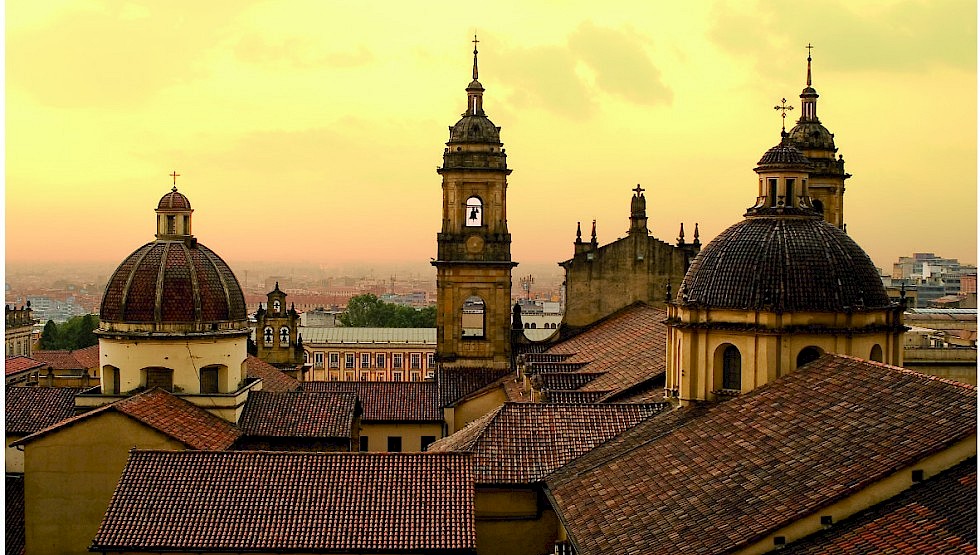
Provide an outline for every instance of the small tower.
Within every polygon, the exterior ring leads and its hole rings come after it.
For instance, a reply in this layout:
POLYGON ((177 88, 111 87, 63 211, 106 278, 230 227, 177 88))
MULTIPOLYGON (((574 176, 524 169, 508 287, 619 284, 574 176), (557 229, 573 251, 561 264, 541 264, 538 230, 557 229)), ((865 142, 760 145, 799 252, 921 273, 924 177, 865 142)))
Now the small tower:
MULTIPOLYGON (((844 210, 843 197, 845 189, 845 181, 852 176, 845 172, 843 156, 838 156, 833 135, 821 123, 817 115, 817 92, 812 86, 812 56, 808 53, 807 62, 806 85, 800 96, 802 103, 801 117, 789 133, 789 140, 812 162, 809 174, 809 192, 813 208, 823 216, 824 220, 844 230, 844 210)), ((807 45, 808 51, 813 46, 807 45)))
POLYGON ((437 269, 437 336, 436 361, 443 367, 508 368, 510 364, 511 291, 513 262, 510 251, 511 237, 507 229, 506 206, 507 177, 510 173, 497 127, 487 118, 483 106, 483 87, 478 78, 476 39, 474 39, 472 80, 466 88, 467 107, 460 120, 449 128, 450 138, 444 151, 444 164, 437 171, 442 177, 442 227, 437 236, 438 254, 432 263, 437 269))
POLYGON ((301 340, 298 336, 299 316, 294 307, 286 308, 286 293, 281 290, 277 281, 274 289, 267 294, 267 304, 265 308, 260 307, 256 314, 256 345, 258 358, 272 365, 291 373, 303 364, 303 351, 301 345, 301 340))

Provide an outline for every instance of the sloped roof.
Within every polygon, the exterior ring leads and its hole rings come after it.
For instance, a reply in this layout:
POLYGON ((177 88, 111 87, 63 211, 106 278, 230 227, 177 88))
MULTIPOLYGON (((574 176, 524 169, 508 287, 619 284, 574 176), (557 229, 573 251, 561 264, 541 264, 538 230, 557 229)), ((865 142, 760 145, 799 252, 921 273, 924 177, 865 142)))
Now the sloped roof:
POLYGON ((976 387, 850 357, 827 355, 795 372, 739 397, 710 408, 700 415, 671 423, 669 415, 648 420, 564 467, 547 479, 552 500, 579 552, 719 553, 744 546, 785 525, 849 495, 903 467, 976 433, 976 387))
POLYGON ((262 379, 262 391, 280 392, 295 391, 300 389, 300 382, 284 373, 278 369, 253 355, 248 355, 246 359, 246 375, 249 377, 256 377, 262 379))
POLYGON ((97 408, 83 414, 68 418, 37 432, 14 443, 19 444, 28 443, 38 438, 108 411, 114 411, 128 416, 194 449, 226 449, 232 445, 239 436, 239 431, 234 425, 159 388, 153 389, 97 408))
POLYGON ((16 355, 18 356, 9 356, 5 357, 5 376, 8 376, 36 368, 44 367, 44 362, 24 356, 16 355))
POLYGON ((636 404, 582 405, 563 405, 528 403, 506 403, 457 432, 430 445, 428 451, 442 452, 457 451, 474 453, 474 471, 477 483, 509 484, 537 482, 569 461, 629 428, 667 409, 667 404, 645 405, 636 404))
POLYGON ((76 350, 37 350, 32 353, 33 358, 56 370, 83 370, 99 367, 99 345, 95 345, 76 350))
POLYGON ((303 390, 318 392, 351 392, 357 395, 363 409, 362 422, 383 421, 389 422, 398 421, 420 421, 425 422, 442 421, 443 415, 437 401, 437 390, 435 382, 430 381, 412 382, 360 382, 324 381, 322 382, 303 382, 303 390))
POLYGON ((240 429, 243 435, 264 437, 347 438, 351 437, 357 402, 356 394, 352 392, 275 392, 257 391, 250 393, 238 423, 240 429))
POLYGON ((438 385, 439 407, 451 406, 460 400, 490 385, 513 372, 508 369, 480 368, 458 368, 451 367, 439 369, 436 376, 436 381, 438 385))
POLYGON ((809 537, 785 547, 780 553, 788 555, 821 555, 829 553, 847 553, 851 555, 875 555, 881 553, 896 552, 896 546, 902 546, 904 552, 922 555, 954 555, 977 552, 977 458, 971 458, 927 480, 884 502, 874 506, 809 537))
POLYGON ((55 424, 75 414, 75 396, 81 390, 68 388, 30 387, 8 387, 5 392, 5 430, 7 434, 31 434, 55 424))
POLYGON ((24 478, 23 474, 12 475, 8 473, 5 477, 5 551, 7 555, 19 555, 25 552, 25 527, 24 478))
POLYGON ((244 451, 208 452, 138 451, 132 451, 93 543, 93 550, 159 551, 168 550, 323 552, 444 552, 475 549, 474 492, 470 455, 443 453, 327 453, 244 451))

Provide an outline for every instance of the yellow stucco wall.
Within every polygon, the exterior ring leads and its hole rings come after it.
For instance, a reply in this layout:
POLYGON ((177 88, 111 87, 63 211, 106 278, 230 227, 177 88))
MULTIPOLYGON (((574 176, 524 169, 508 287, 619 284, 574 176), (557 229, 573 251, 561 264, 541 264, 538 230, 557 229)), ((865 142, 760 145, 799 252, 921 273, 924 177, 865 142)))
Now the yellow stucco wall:
POLYGON ((467 399, 460 402, 450 409, 453 413, 452 418, 447 420, 448 428, 452 434, 461 429, 474 420, 503 405, 506 401, 506 395, 502 387, 496 387, 488 390, 479 395, 467 399))
POLYGON ((421 439, 423 435, 434 436, 436 440, 442 438, 442 424, 438 422, 428 423, 402 423, 380 422, 367 422, 361 421, 360 435, 368 437, 368 452, 386 452, 388 444, 387 439, 391 436, 401 437, 402 443, 402 452, 421 452, 421 439))
POLYGON ((547 503, 542 494, 532 487, 494 488, 478 486, 475 497, 477 544, 477 553, 481 555, 504 553, 515 555, 539 555, 550 552, 555 541, 559 539, 560 522, 556 514, 547 503))
POLYGON ((85 554, 97 531, 131 448, 185 450, 182 444, 119 413, 107 412, 78 422, 30 442, 25 447, 25 526, 27 553, 40 555, 55 554, 85 554))
POLYGON ((5 434, 5 471, 8 473, 24 473, 24 453, 19 448, 9 446, 11 443, 25 437, 21 434, 5 434))

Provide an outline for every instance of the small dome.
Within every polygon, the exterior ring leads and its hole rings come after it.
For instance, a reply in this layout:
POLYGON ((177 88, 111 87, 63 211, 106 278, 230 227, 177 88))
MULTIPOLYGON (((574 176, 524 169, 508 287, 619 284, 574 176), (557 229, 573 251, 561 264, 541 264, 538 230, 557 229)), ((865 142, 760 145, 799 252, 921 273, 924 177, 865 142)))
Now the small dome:
POLYGON ((818 122, 811 121, 799 123, 790 130, 789 135, 790 140, 800 148, 810 150, 836 150, 833 134, 828 131, 823 125, 818 122))
POLYGON ((245 326, 246 314, 244 296, 237 280, 228 265, 214 252, 193 240, 186 241, 158 240, 143 245, 124 260, 109 279, 100 307, 100 320, 109 323, 138 324, 191 324, 192 331, 204 331, 217 328, 214 323, 234 323, 236 328, 245 326))
POLYGON ((496 127, 487 117, 479 115, 465 115, 451 128, 450 135, 450 142, 489 143, 500 144, 500 128, 496 127))
POLYGON ((162 210, 166 211, 175 210, 190 210, 191 206, 189 201, 186 196, 178 192, 175 185, 172 190, 161 198, 158 204, 157 210, 162 210))
POLYGON ((891 304, 874 264, 865 252, 844 232, 816 216, 804 217, 750 217, 730 227, 703 248, 691 265, 676 298, 677 302, 694 303, 709 307, 754 310, 783 311, 817 311, 840 312, 850 310, 887 308, 891 304))
POLYGON ((758 162, 758 167, 772 167, 777 166, 782 168, 791 167, 799 167, 802 169, 809 167, 810 163, 804 154, 797 148, 784 139, 780 144, 769 149, 758 162))

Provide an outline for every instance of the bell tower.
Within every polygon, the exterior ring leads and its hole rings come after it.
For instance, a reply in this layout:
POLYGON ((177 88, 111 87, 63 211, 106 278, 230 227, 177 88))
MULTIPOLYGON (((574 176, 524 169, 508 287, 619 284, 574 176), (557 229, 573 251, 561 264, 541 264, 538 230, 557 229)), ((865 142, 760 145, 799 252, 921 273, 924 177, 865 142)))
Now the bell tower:
POLYGON ((483 85, 478 81, 477 40, 474 36, 472 80, 467 87, 467 107, 460 120, 449 128, 450 138, 446 145, 443 164, 437 171, 442 177, 442 228, 437 235, 438 255, 432 263, 437 269, 437 337, 436 360, 442 367, 509 368, 511 355, 510 328, 511 270, 517 264, 511 261, 511 237, 507 229, 506 208, 507 177, 510 173, 497 127, 487 117, 483 108, 483 85))

